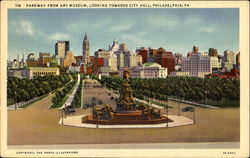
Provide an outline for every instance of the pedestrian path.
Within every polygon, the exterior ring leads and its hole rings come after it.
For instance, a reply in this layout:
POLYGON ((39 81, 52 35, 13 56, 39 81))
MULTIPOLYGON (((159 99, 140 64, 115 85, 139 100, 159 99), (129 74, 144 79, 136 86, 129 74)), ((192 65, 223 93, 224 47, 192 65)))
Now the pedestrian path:
MULTIPOLYGON (((78 79, 73 91, 72 92, 66 101, 63 105, 70 106, 74 98, 74 96, 77 90, 80 83, 80 74, 78 74, 78 79)), ((61 109, 65 107, 66 106, 63 106, 61 107, 56 109, 61 109)))
POLYGON ((19 102, 15 104, 10 105, 6 108, 9 110, 20 109, 23 109, 21 107, 25 105, 30 103, 31 102, 38 100, 40 97, 36 97, 34 98, 29 100, 29 101, 26 102, 22 101, 24 102, 19 102))

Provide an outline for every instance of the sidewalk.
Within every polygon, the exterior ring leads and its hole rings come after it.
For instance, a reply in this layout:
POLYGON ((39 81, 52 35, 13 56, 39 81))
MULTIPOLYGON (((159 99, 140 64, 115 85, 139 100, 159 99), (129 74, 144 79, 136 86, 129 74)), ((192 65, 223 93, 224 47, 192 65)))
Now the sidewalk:
POLYGON ((66 106, 72 105, 71 104, 74 98, 74 96, 77 90, 80 83, 80 74, 78 74, 78 78, 77 83, 75 86, 73 91, 70 95, 66 101, 63 105, 62 107, 56 109, 63 109, 65 104, 66 104, 66 106))
POLYGON ((84 84, 84 80, 82 81, 81 94, 81 109, 85 108, 84 107, 83 98, 84 93, 83 92, 83 88, 85 85, 84 84))
POLYGON ((7 109, 10 110, 14 110, 16 106, 16 109, 20 109, 21 107, 22 106, 23 106, 30 103, 30 102, 38 100, 40 97, 36 97, 34 98, 29 100, 29 103, 28 101, 26 102, 22 101, 24 102, 19 102, 15 104, 17 105, 14 104, 7 106, 7 109), (26 104, 21 104, 24 103, 26 104))
POLYGON ((183 100, 173 98, 169 98, 169 100, 180 102, 193 105, 202 107, 207 108, 219 108, 219 107, 208 105, 201 104, 194 102, 183 100))

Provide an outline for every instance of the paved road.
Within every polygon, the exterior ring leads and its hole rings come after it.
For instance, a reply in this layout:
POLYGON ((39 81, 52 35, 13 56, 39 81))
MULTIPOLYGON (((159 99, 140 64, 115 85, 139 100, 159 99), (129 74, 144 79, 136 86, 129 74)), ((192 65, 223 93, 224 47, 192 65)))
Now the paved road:
MULTIPOLYGON (((227 108, 211 109, 197 108, 196 115, 197 124, 173 128, 151 129, 94 129, 71 127, 59 125, 58 123, 62 115, 61 110, 55 109, 47 109, 52 103, 52 95, 51 95, 37 102, 25 109, 15 110, 8 110, 8 144, 15 145, 50 144, 74 144, 119 143, 155 143, 178 142, 236 142, 240 140, 239 119, 239 108, 227 108)), ((94 94, 101 92, 104 97, 108 100, 107 90, 99 88, 95 88, 94 90, 89 89, 94 94)), ((91 113, 91 108, 87 109, 77 109, 77 115, 81 115, 91 113)), ((192 113, 180 113, 184 115, 192 119, 192 113)), ((176 114, 177 109, 172 108, 169 114, 174 113, 176 114)), ((175 103, 168 102, 172 106, 179 106, 175 103)), ((88 97, 92 97, 90 93, 88 97)), ((184 104, 181 106, 188 106, 184 104)))
POLYGON ((102 87, 101 84, 94 80, 88 79, 86 80, 84 80, 83 91, 83 105, 84 107, 86 103, 87 104, 91 105, 94 102, 99 108, 101 104, 98 104, 99 101, 103 102, 101 103, 103 104, 107 104, 115 108, 115 102, 114 99, 117 98, 118 98, 118 95, 113 93, 112 91, 104 88, 100 88, 102 87), (93 102, 93 97, 94 97, 96 101, 94 101, 93 102), (115 98, 112 100, 111 97, 115 98))

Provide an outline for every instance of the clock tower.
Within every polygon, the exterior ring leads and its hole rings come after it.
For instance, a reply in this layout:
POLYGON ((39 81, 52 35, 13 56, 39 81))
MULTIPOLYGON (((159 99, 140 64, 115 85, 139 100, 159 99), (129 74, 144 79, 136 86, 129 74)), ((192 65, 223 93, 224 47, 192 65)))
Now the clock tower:
POLYGON ((83 59, 83 64, 88 64, 90 61, 89 53, 90 55, 89 46, 89 41, 86 33, 85 31, 85 35, 83 41, 83 55, 82 59, 83 57, 82 61, 83 59))

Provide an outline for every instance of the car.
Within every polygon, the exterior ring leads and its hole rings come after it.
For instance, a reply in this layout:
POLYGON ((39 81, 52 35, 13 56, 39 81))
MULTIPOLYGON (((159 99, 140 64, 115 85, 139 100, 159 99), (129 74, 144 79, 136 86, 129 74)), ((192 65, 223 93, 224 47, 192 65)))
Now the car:
POLYGON ((62 109, 64 110, 66 115, 69 114, 76 114, 76 111, 72 105, 68 106, 67 106, 64 108, 62 109))
POLYGON ((88 103, 85 104, 86 107, 89 107, 92 106, 88 103))
POLYGON ((96 97, 92 97, 92 101, 96 101, 96 97))
POLYGON ((102 100, 99 100, 98 103, 100 106, 102 104, 102 100))
POLYGON ((194 112, 195 109, 192 107, 186 107, 182 109, 182 112, 190 112, 188 111, 193 112, 194 112))

